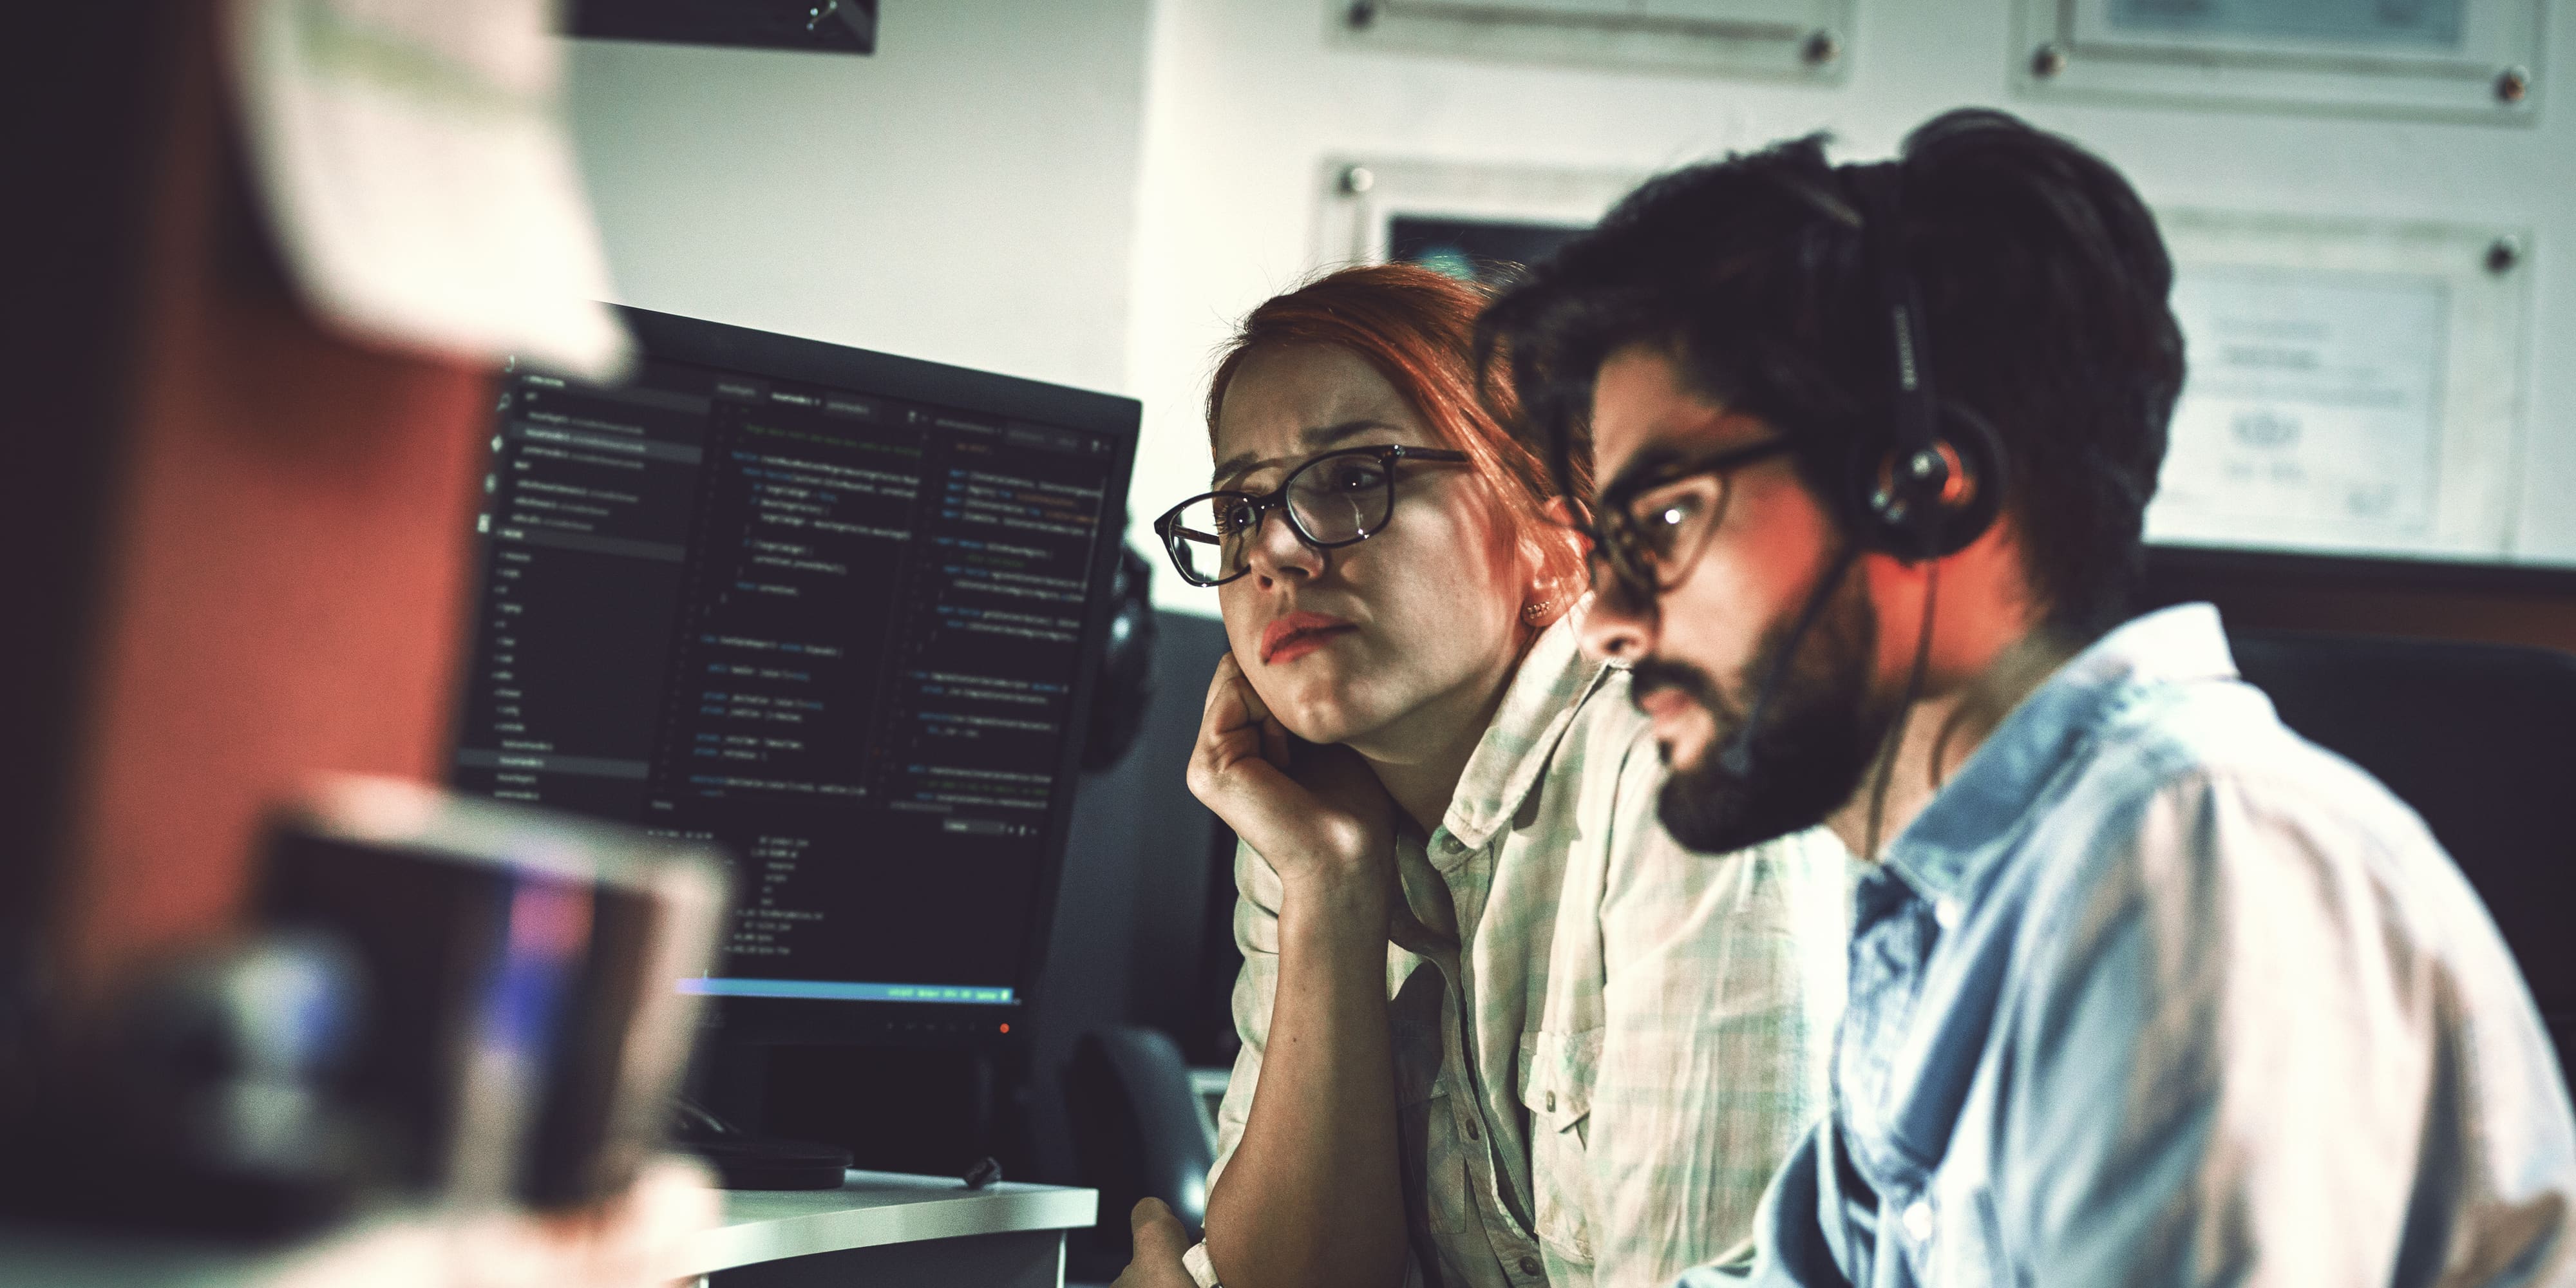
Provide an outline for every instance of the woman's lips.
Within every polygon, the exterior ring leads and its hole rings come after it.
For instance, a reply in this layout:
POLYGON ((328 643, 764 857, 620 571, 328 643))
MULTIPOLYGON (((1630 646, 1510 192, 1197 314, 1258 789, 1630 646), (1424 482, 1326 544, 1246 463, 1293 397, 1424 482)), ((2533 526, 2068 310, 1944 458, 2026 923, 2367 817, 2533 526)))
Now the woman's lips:
POLYGON ((1281 664, 1320 648, 1334 638, 1356 629, 1355 624, 1343 619, 1313 612, 1294 612, 1276 619, 1264 630, 1260 644, 1261 661, 1265 664, 1281 664))

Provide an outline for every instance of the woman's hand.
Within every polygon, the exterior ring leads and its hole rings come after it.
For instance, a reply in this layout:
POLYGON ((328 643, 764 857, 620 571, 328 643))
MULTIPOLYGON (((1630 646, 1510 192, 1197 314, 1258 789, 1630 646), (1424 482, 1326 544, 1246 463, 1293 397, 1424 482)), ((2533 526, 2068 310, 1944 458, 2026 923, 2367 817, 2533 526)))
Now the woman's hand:
POLYGON ((1140 1199, 1130 1213, 1133 1258, 1111 1288, 1198 1288, 1186 1267, 1183 1259, 1189 1246, 1188 1234, 1166 1205, 1151 1197, 1140 1199))
POLYGON ((1382 901, 1392 888, 1394 804, 1364 761, 1345 747, 1297 743, 1267 709, 1230 652, 1217 663, 1186 778, 1191 791, 1270 864, 1288 888, 1330 892, 1339 896, 1382 901))
MULTIPOLYGON (((1275 929, 1277 962, 1257 1087, 1236 1151, 1208 1197, 1209 1257, 1218 1277, 1236 1288, 1388 1284, 1401 1275, 1406 1244, 1386 991, 1388 922, 1396 903, 1395 806, 1366 762, 1346 748, 1298 743, 1270 713, 1231 654, 1218 662, 1187 776, 1190 788, 1277 872, 1282 888, 1275 929)), ((1121 1288, 1176 1288, 1169 1253, 1179 1231, 1164 1229, 1147 1210, 1137 1233, 1138 1256, 1121 1288)))

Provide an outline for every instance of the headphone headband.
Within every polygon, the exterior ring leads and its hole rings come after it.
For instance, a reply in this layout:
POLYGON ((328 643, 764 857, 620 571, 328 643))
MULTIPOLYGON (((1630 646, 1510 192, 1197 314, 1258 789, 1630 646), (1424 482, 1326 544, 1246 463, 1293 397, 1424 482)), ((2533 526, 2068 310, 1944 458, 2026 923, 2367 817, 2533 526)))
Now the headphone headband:
POLYGON ((1870 269, 1877 285, 1875 308, 1888 332, 1890 376, 1886 437, 1865 436, 1856 446, 1851 487, 1866 544, 1907 559, 1940 558, 1967 546, 1989 526, 1997 509, 2000 453, 1984 423, 1962 413, 1944 419, 1932 362, 1922 298, 1903 246, 1903 162, 1891 161, 1856 167, 1847 172, 1860 214, 1870 269))
POLYGON ((1938 446, 1936 383, 1924 339, 1927 334, 1920 295, 1903 246, 1902 162, 1890 161, 1857 168, 1854 172, 1872 270, 1877 282, 1879 311, 1889 333, 1892 373, 1892 435, 1895 445, 1908 454, 1938 446))

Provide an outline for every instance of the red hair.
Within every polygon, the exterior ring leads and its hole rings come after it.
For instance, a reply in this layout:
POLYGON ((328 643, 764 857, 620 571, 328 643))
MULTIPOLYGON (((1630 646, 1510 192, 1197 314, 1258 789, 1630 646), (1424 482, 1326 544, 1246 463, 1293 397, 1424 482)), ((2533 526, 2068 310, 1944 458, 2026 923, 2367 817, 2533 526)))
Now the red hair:
POLYGON ((1586 584, 1586 574, 1578 542, 1548 506, 1560 496, 1546 462, 1497 417, 1517 418, 1509 385, 1478 387, 1473 351, 1475 323, 1492 296, 1483 288, 1412 264, 1352 266, 1327 273, 1253 308, 1220 351, 1205 403, 1208 428, 1213 437, 1226 391, 1246 358, 1257 350, 1308 344, 1333 345, 1358 355, 1387 379, 1443 443, 1468 455, 1504 520, 1535 563, 1527 601, 1533 625, 1544 626, 1563 614, 1586 584))

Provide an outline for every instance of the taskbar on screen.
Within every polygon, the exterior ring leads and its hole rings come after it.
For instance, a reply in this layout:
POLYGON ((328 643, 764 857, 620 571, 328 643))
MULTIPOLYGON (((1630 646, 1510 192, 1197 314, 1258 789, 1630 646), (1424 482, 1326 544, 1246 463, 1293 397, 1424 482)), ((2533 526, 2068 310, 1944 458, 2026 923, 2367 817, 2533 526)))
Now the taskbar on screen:
POLYGON ((707 996, 726 997, 992 1005, 1013 1005, 1018 999, 1011 987, 797 980, 742 977, 695 977, 678 981, 678 992, 707 996))

